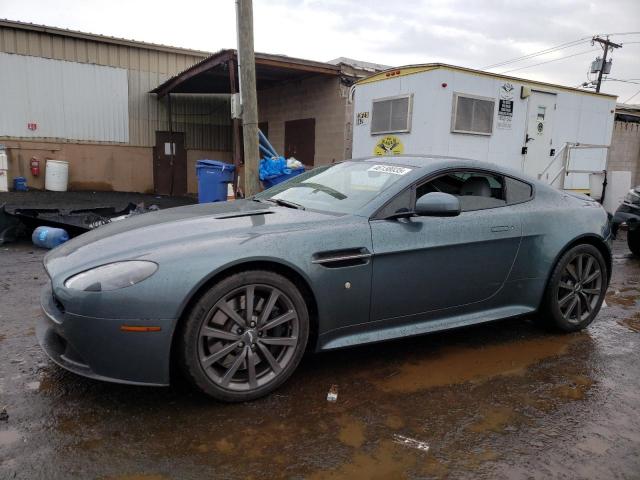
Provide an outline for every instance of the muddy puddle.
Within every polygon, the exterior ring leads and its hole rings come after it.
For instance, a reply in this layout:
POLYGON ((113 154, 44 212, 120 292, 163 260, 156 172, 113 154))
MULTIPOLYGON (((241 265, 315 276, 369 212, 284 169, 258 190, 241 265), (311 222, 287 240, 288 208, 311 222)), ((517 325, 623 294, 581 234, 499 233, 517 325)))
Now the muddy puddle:
POLYGON ((374 383, 385 392, 409 393, 433 387, 452 385, 467 382, 481 382, 502 375, 521 375, 527 367, 548 358, 565 354, 571 345, 579 341, 581 337, 580 334, 571 336, 563 335, 547 336, 513 342, 476 347, 445 347, 440 351, 416 360, 408 362, 395 372, 391 373, 388 377, 374 383))
POLYGON ((633 332, 640 333, 640 312, 633 316, 622 320, 618 321, 618 324, 627 328, 633 332))

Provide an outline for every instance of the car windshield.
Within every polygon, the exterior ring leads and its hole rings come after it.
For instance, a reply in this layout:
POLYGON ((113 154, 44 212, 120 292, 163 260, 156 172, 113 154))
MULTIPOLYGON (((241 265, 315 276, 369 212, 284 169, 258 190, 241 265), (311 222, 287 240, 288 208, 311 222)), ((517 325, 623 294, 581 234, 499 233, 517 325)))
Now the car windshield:
POLYGON ((345 162, 328 166, 319 167, 299 175, 284 183, 273 187, 257 195, 253 198, 259 201, 270 201, 285 206, 347 214, 354 212, 368 203, 379 194, 413 169, 402 166, 381 164, 373 164, 369 162, 345 162))

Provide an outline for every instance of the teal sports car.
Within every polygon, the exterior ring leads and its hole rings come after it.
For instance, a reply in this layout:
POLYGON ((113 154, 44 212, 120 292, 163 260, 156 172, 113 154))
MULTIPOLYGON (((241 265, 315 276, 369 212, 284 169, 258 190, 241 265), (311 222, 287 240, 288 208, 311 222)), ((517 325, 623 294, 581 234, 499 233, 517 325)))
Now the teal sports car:
POLYGON ((536 318, 568 333, 589 326, 600 309, 611 274, 610 225, 604 209, 589 197, 564 192, 492 164, 453 158, 410 156, 389 156, 347 161, 315 168, 246 200, 195 205, 148 213, 97 228, 51 251, 43 262, 51 281, 41 294, 43 314, 37 332, 41 345, 54 362, 71 371, 96 379, 143 385, 169 385, 173 364, 200 390, 221 401, 246 401, 265 395, 280 386, 295 370, 306 350, 322 351, 421 334, 536 313, 536 318))

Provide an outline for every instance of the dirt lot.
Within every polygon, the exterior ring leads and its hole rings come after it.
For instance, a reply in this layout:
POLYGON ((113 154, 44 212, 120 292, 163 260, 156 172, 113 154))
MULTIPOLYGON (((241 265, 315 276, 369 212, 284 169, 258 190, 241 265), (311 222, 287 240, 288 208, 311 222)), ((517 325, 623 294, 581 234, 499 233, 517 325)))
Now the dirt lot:
POLYGON ((522 319, 389 343, 309 356, 285 387, 266 399, 242 405, 224 405, 208 400, 183 385, 160 389, 119 386, 81 378, 55 367, 38 348, 33 323, 39 314, 38 293, 47 278, 40 264, 44 252, 26 243, 0 246, 0 409, 5 405, 9 419, 0 420, 0 478, 30 479, 85 478, 162 480, 166 479, 231 478, 640 478, 640 260, 630 256, 623 238, 615 243, 614 272, 606 307, 587 331, 569 335, 548 334, 522 319), (332 383, 340 386, 337 403, 328 403, 325 397, 332 383))

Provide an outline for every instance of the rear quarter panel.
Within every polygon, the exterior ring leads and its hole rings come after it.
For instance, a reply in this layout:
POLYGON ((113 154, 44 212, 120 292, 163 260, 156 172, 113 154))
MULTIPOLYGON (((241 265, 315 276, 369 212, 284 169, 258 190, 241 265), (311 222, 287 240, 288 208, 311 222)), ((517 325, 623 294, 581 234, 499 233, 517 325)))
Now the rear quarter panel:
POLYGON ((553 268, 568 246, 581 239, 601 242, 603 246, 608 244, 611 235, 609 221, 606 213, 599 203, 588 200, 582 200, 547 186, 538 184, 535 199, 518 206, 522 213, 522 243, 507 283, 507 289, 514 302, 526 304, 537 307, 542 299, 547 282, 553 268))

